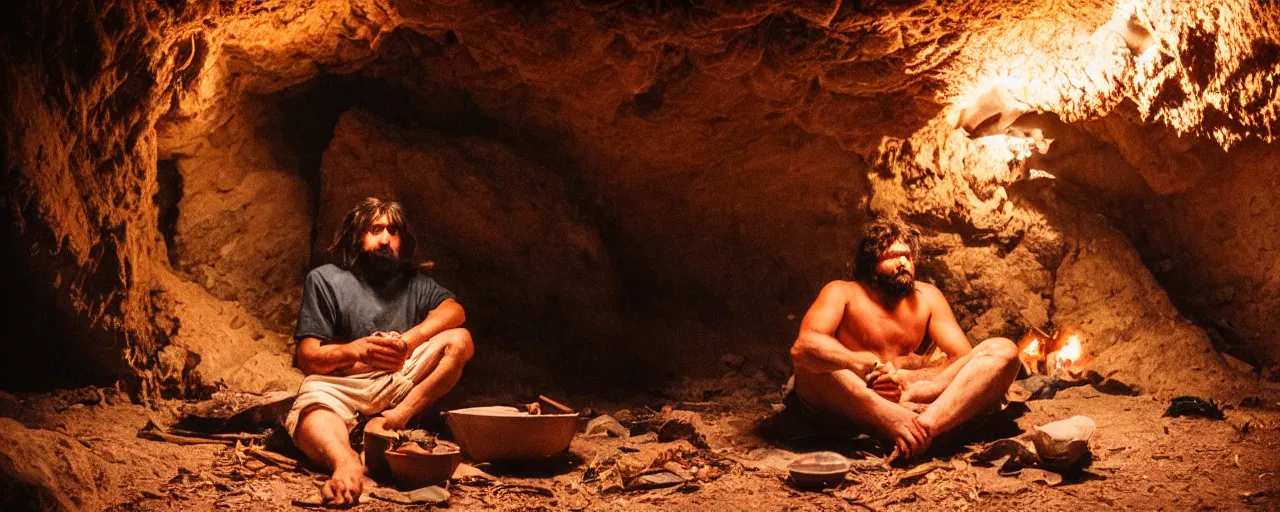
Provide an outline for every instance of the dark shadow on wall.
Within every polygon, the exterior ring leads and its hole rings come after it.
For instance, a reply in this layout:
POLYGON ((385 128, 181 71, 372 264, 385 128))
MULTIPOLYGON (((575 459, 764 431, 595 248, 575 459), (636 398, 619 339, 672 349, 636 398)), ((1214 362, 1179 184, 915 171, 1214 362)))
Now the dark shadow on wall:
POLYGON ((157 191, 152 198, 158 208, 158 229, 164 241, 167 251, 170 265, 176 267, 175 239, 179 214, 179 207, 183 192, 183 180, 175 159, 157 161, 157 191))
MULTIPOLYGON (((55 287, 40 269, 50 268, 45 254, 32 254, 32 239, 42 247, 57 247, 50 232, 34 233, 43 229, 34 222, 19 222, 11 203, 0 209, 0 280, 0 290, 0 335, 4 338, 0 342, 4 355, 0 360, 0 389, 21 392, 34 392, 91 385, 108 385, 114 377, 112 370, 92 361, 82 341, 88 335, 74 329, 81 320, 65 309, 68 305, 61 302, 55 287), (28 232, 21 232, 23 224, 28 232)), ((28 219, 36 218, 33 206, 22 216, 28 219)))

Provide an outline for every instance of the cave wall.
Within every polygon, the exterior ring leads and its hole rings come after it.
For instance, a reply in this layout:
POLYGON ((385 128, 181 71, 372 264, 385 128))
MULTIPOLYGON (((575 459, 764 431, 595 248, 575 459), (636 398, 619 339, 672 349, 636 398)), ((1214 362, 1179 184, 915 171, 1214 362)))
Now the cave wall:
MULTIPOLYGON (((5 166, 5 210, 16 229, 6 232, 5 249, 15 251, 18 265, 4 269, 10 275, 30 273, 38 287, 22 294, 36 300, 34 306, 66 321, 54 325, 30 323, 21 306, 6 316, 7 344, 48 347, 54 366, 30 366, 26 360, 6 357, 5 380, 19 387, 35 382, 43 386, 128 375, 147 369, 159 345, 151 324, 151 262, 163 253, 152 198, 156 190, 156 141, 152 127, 168 103, 163 94, 173 80, 165 34, 181 16, 155 5, 91 5, 82 3, 24 2, 6 7, 2 65, 5 166)), ((5 282, 24 282, 16 277, 5 282)))
MULTIPOLYGON (((402 202, 419 243, 419 260, 433 262, 433 276, 458 296, 478 337, 535 346, 571 346, 585 351, 593 344, 606 344, 620 336, 617 279, 596 228, 577 220, 560 177, 520 156, 502 144, 476 137, 459 137, 426 130, 412 130, 379 119, 360 109, 341 115, 323 159, 319 211, 313 252, 320 262, 345 213, 366 196, 402 202)), ((531 349, 529 354, 544 364, 558 359, 553 354, 531 349)))
MULTIPOLYGON (((1277 18, 1274 7, 1252 2, 1081 2, 1041 6, 1002 1, 950 7, 914 2, 840 2, 709 5, 364 1, 164 4, 123 1, 94 5, 25 2, 16 6, 3 37, 5 148, 6 272, 30 288, 42 321, 16 324, 14 339, 51 339, 83 358, 77 376, 123 377, 141 393, 200 392, 216 385, 269 390, 291 385, 287 341, 300 275, 316 263, 337 211, 365 190, 382 191, 411 204, 442 278, 496 312, 480 312, 481 330, 590 333, 598 346, 623 347, 619 359, 648 361, 668 374, 718 371, 717 356, 734 351, 785 375, 785 349, 816 289, 845 272, 856 230, 869 216, 900 216, 926 229, 924 275, 949 294, 970 337, 1013 336, 1031 326, 1064 325, 1089 329, 1104 374, 1153 354, 1185 352, 1192 367, 1217 375, 1217 350, 1231 349, 1264 370, 1276 363, 1274 308, 1280 287, 1270 275, 1275 161, 1277 18), (975 140, 956 128, 967 104, 997 86, 1016 113, 1042 111, 1051 119, 975 140), (1150 52, 1104 26, 1132 15, 1156 36, 1150 52), (1088 282, 1095 275, 1116 276, 1111 288, 1088 282), (471 216, 449 217, 434 209, 444 204, 471 216), (436 193, 401 190, 389 177, 436 193), (1031 168, 1059 177, 1032 180, 1031 168), (566 242, 546 248, 535 235, 566 242), (358 101, 337 94, 367 89, 358 101)), ((1145 369, 1129 377, 1143 390, 1176 389, 1187 381, 1145 369)), ((494 342, 530 352, 569 348, 567 340, 527 344, 508 339, 494 342)))
POLYGON ((1280 359, 1280 315, 1280 273, 1276 272, 1280 261, 1274 227, 1280 220, 1280 172, 1280 151, 1274 146, 1248 142, 1234 148, 1182 194, 1163 196, 1157 199, 1153 217, 1163 222, 1144 223, 1140 231, 1148 242, 1143 248, 1162 282, 1194 318, 1216 330, 1221 348, 1274 375, 1278 374, 1276 364, 1280 359))

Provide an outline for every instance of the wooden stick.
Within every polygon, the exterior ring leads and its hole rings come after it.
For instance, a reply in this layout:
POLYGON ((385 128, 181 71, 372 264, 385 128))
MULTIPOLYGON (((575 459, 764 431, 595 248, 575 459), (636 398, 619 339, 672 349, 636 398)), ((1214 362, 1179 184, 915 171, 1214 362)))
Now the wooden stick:
POLYGON ((172 443, 182 445, 217 444, 230 446, 234 444, 236 440, 197 438, 171 434, 154 430, 148 430, 137 433, 138 437, 152 440, 172 443))
POLYGON ((239 441, 261 441, 265 439, 265 435, 259 434, 235 433, 207 433, 170 428, 165 431, 169 434, 187 437, 209 439, 239 441))
POLYGON ((252 447, 248 447, 245 452, 265 461, 289 469, 294 469, 299 466, 299 462, 289 457, 263 449, 252 447))
POLYGON ((567 406, 562 404, 543 395, 538 395, 538 399, 550 405, 559 410, 563 413, 568 414, 574 413, 575 411, 567 406))

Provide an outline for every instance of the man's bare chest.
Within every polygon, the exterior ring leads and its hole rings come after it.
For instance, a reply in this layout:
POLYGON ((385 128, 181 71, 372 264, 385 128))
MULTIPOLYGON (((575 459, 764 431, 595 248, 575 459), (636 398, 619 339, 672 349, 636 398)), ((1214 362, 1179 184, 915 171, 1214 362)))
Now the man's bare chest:
POLYGON ((837 332, 837 338, 846 345, 855 344, 849 348, 869 350, 884 357, 891 357, 909 354, 918 348, 924 339, 928 321, 928 313, 920 308, 905 304, 891 310, 886 310, 874 304, 864 305, 851 304, 847 309, 837 332))

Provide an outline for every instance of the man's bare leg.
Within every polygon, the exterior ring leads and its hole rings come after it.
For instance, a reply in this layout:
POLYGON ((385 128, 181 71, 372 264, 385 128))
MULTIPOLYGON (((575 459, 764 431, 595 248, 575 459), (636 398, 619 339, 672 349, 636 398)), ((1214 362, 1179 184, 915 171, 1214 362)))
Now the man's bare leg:
POLYGON ((928 430, 931 437, 953 429, 979 414, 992 411, 1000 402, 1017 375, 1018 370, 1017 347, 1012 341, 1004 338, 991 338, 979 344, 968 354, 958 360, 933 379, 935 384, 944 389, 920 415, 919 422, 928 430))
POLYGON ((387 419, 384 428, 393 430, 403 428, 410 419, 441 399, 460 379, 463 369, 474 353, 474 349, 470 333, 465 328, 455 328, 443 332, 429 339, 423 361, 409 377, 416 384, 406 397, 396 406, 381 414, 387 419))
POLYGON ((795 391, 806 404, 827 411, 872 431, 892 441, 900 453, 910 456, 922 453, 930 442, 927 432, 917 422, 917 414, 881 396, 867 386, 865 382, 849 369, 825 374, 796 374, 795 379, 795 391))
POLYGON ((326 408, 314 407, 303 412, 295 431, 294 442, 307 456, 310 460, 332 471, 332 477, 321 487, 321 494, 325 502, 336 505, 355 504, 363 491, 363 480, 366 470, 359 457, 350 445, 346 424, 338 414, 326 408))

